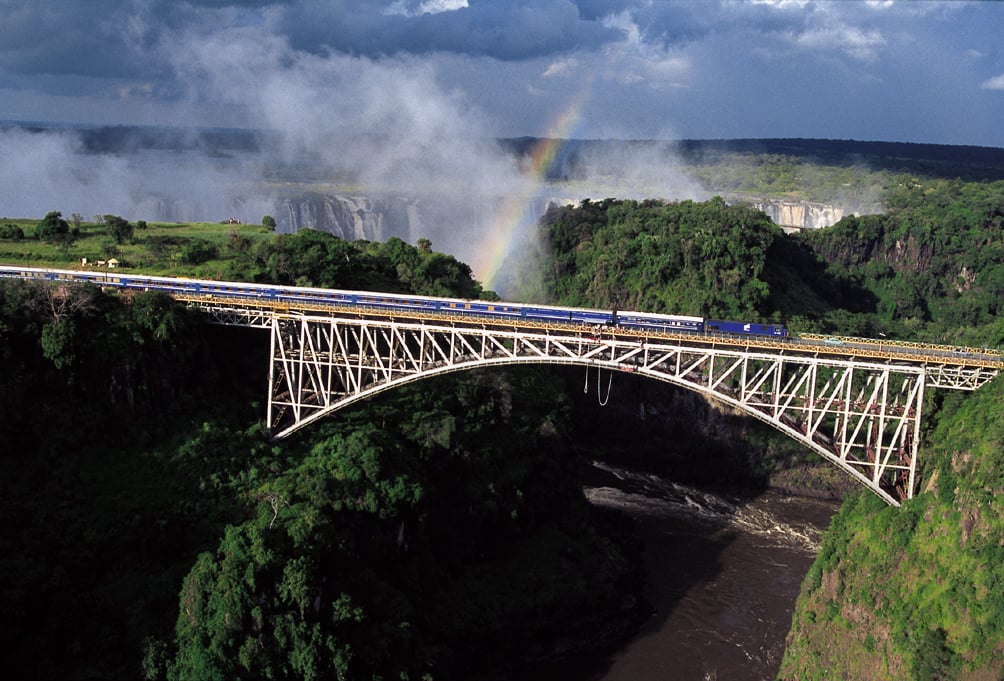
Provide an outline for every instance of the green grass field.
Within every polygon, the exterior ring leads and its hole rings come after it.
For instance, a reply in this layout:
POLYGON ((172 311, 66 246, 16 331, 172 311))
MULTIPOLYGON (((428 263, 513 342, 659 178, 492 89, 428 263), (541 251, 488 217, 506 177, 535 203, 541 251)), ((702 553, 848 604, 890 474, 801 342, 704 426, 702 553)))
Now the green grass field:
POLYGON ((229 253, 238 242, 246 244, 274 238, 274 233, 262 225, 252 224, 188 223, 148 223, 145 228, 135 227, 133 237, 119 244, 104 223, 82 222, 78 226, 71 224, 71 230, 77 230, 74 237, 63 242, 52 242, 36 239, 35 232, 40 219, 16 219, 0 218, 0 229, 9 226, 20 227, 24 234, 22 239, 0 238, 0 263, 79 270, 82 266, 82 259, 86 258, 92 269, 97 261, 119 260, 121 268, 136 270, 149 274, 216 277, 220 273, 229 253), (214 246, 217 256, 204 259, 192 255, 198 253, 212 253, 214 246))

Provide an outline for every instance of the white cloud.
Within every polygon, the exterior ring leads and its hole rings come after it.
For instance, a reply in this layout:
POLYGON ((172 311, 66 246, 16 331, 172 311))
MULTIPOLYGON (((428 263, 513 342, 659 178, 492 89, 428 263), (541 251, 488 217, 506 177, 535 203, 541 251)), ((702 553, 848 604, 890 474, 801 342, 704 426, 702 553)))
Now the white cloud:
POLYGON ((424 13, 435 14, 443 12, 453 11, 469 7, 467 0, 428 0, 419 5, 419 13, 424 13))
POLYGON ((830 50, 836 48, 852 57, 861 61, 871 61, 877 58, 879 49, 887 43, 879 31, 872 30, 867 31, 860 28, 840 23, 833 24, 808 31, 798 36, 795 41, 800 46, 812 49, 821 49, 830 50))
POLYGON ((426 0, 420 3, 416 8, 412 9, 408 6, 414 4, 401 0, 397 0, 384 10, 382 14, 389 15, 397 15, 411 17, 427 14, 436 14, 464 9, 469 7, 467 0, 426 0))
POLYGON ((566 76, 578 68, 579 63, 576 58, 565 58, 551 63, 541 75, 545 78, 558 77, 566 76))
POLYGON ((620 42, 608 44, 602 51, 604 63, 603 76, 612 81, 628 85, 644 84, 649 89, 659 89, 665 87, 680 87, 691 70, 691 61, 687 57, 673 53, 663 46, 645 41, 637 24, 628 12, 624 12, 604 18, 604 25, 621 31, 624 37, 620 42))
POLYGON ((1004 90, 1004 74, 1002 74, 984 81, 980 86, 982 89, 995 90, 1004 90))
POLYGON ((758 5, 766 5, 784 8, 791 7, 803 8, 808 4, 809 0, 752 0, 751 4, 758 5))

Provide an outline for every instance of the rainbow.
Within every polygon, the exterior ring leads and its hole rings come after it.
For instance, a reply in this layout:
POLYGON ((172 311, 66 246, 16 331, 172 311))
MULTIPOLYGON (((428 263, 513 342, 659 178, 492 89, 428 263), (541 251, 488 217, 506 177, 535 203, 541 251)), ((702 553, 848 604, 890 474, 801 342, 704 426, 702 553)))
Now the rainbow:
POLYGON ((549 126, 545 137, 538 140, 530 151, 528 164, 522 175, 522 185, 517 192, 504 197, 480 247, 472 269, 489 290, 493 286, 503 261, 512 249, 514 240, 522 233, 531 220, 535 221, 538 216, 529 217, 529 208, 540 193, 545 181, 547 171, 563 146, 573 137, 573 132, 580 122, 582 109, 590 89, 587 83, 560 113, 553 123, 549 126))

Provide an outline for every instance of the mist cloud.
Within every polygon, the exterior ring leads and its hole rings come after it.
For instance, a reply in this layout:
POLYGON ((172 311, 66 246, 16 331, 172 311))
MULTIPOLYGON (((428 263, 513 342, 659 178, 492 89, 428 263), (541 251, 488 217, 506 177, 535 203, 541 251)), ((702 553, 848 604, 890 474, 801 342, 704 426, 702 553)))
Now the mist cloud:
MULTIPOLYGON (((68 132, 0 134, 0 213, 31 218, 52 210, 81 214, 112 213, 131 219, 218 220, 234 214, 255 222, 303 188, 281 183, 283 168, 311 167, 312 191, 403 197, 426 216, 419 235, 467 259, 476 250, 503 196, 535 207, 550 189, 541 189, 495 141, 496 136, 547 135, 556 120, 578 120, 573 136, 645 139, 810 136, 910 139, 906 123, 914 119, 938 142, 931 120, 952 135, 999 139, 999 105, 990 91, 1003 87, 990 57, 978 76, 970 56, 964 73, 927 67, 949 63, 954 42, 939 37, 957 14, 981 35, 966 52, 999 42, 985 5, 939 5, 938 22, 926 22, 927 3, 906 7, 858 3, 680 3, 643 0, 323 0, 97 0, 85 3, 39 0, 29 3, 0 3, 0 22, 8 31, 0 45, 0 119, 248 128, 263 132, 260 153, 233 150, 224 157, 150 150, 124 157, 83 155, 78 138, 68 132), (946 115, 943 123, 927 108, 947 103, 967 113, 965 127, 946 115), (954 95, 920 100, 916 92, 944 92, 954 95)), ((575 196, 701 198, 671 158, 638 146, 577 159, 575 196)))
POLYGON ((396 235, 411 241, 420 236, 432 238, 435 247, 474 263, 501 210, 521 203, 523 219, 532 224, 549 198, 574 201, 593 196, 637 196, 648 188, 665 198, 696 198, 696 190, 667 156, 621 151, 581 158, 575 173, 576 187, 543 187, 527 178, 524 165, 493 138, 491 117, 473 107, 463 93, 444 89, 430 61, 406 55, 377 59, 334 52, 317 54, 296 50, 285 38, 253 25, 218 31, 202 29, 165 33, 152 50, 160 52, 180 86, 174 102, 181 115, 189 107, 196 122, 210 109, 225 109, 262 134, 260 151, 232 150, 222 156, 207 156, 196 149, 147 148, 120 156, 84 153, 78 134, 67 130, 35 133, 13 130, 0 136, 3 159, 0 163, 0 212, 17 217, 41 216, 50 209, 90 216, 111 213, 133 220, 217 221, 232 215, 253 223, 309 189, 320 193, 401 199, 417 210, 420 233, 396 235), (309 166, 313 178, 309 186, 284 183, 282 168, 309 166))

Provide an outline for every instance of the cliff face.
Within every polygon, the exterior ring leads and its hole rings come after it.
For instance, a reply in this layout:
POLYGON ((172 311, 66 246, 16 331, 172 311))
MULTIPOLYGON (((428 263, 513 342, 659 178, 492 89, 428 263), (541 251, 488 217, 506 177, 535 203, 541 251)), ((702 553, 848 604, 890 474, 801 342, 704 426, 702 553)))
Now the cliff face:
POLYGON ((406 237, 411 234, 413 227, 407 205, 389 201, 377 203, 365 196, 340 195, 311 193, 295 199, 284 199, 279 212, 279 226, 285 231, 295 232, 303 227, 328 232, 346 240, 383 240, 392 235, 406 237))
POLYGON ((481 234, 492 228, 509 228, 510 224, 498 225, 500 221, 529 225, 535 223, 552 201, 559 204, 574 203, 579 199, 556 192, 525 197, 488 195, 476 196, 461 193, 456 196, 389 195, 312 193, 282 198, 276 211, 280 231, 293 232, 306 228, 325 231, 345 239, 385 240, 393 235, 410 242, 421 237, 432 238, 444 234, 453 234, 465 231, 481 234))
POLYGON ((459 195, 455 197, 395 195, 312 193, 283 198, 276 213, 279 231, 293 233, 305 228, 324 231, 346 240, 385 241, 394 236, 414 245, 420 237, 430 239, 437 250, 451 253, 465 262, 475 262, 477 248, 488 226, 485 207, 492 204, 491 200, 459 195))
POLYGON ((844 209, 826 204, 801 202, 771 201, 754 203, 753 206, 767 214, 775 224, 783 227, 805 229, 819 229, 831 226, 841 220, 845 213, 844 209))
POLYGON ((1004 669, 1004 547, 1004 427, 999 406, 1004 397, 1004 383, 1000 378, 968 398, 953 414, 945 416, 924 452, 927 481, 921 494, 898 509, 886 506, 866 492, 849 499, 831 525, 817 560, 806 577, 795 613, 779 678, 803 681, 815 679, 998 679, 1004 669))
MULTIPOLYGON (((497 273, 487 269, 504 255, 500 250, 530 244, 538 220, 551 202, 562 204, 575 200, 557 191, 526 196, 472 195, 459 190, 455 195, 396 195, 312 193, 287 197, 279 201, 275 214, 280 232, 296 232, 304 228, 327 232, 346 240, 385 241, 394 236, 412 244, 423 238, 431 240, 436 250, 449 253, 475 268, 475 276, 483 280, 497 273)), ((490 282, 500 295, 506 294, 504 279, 490 282)))

